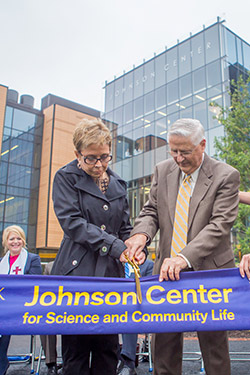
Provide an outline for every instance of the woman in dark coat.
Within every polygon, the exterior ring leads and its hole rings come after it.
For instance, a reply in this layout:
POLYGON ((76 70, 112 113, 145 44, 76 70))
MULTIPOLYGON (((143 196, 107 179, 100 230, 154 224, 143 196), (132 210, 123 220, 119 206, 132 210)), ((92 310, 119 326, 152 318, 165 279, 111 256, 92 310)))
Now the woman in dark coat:
MULTIPOLYGON (((74 131, 73 140, 75 148, 76 159, 58 171, 55 176, 53 188, 53 201, 56 215, 64 232, 64 236, 52 270, 52 274, 59 275, 82 276, 115 277, 124 276, 124 269, 122 264, 125 260, 126 245, 124 243, 129 236, 131 229, 129 218, 129 208, 127 199, 126 184, 119 176, 108 168, 108 163, 112 158, 110 154, 111 144, 111 136, 109 130, 100 119, 90 120, 84 119, 74 131)), ((116 375, 118 335, 62 335, 62 342, 64 375, 116 375), (91 352, 91 366, 89 361, 91 352)))

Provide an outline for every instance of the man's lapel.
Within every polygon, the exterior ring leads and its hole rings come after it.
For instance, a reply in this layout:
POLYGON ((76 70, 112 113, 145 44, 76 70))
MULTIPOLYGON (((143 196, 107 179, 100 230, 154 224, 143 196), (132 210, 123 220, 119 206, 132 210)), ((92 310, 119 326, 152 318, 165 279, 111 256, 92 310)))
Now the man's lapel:
POLYGON ((189 209, 188 227, 190 228, 196 212, 201 201, 206 194, 212 183, 212 182, 211 178, 213 174, 211 168, 210 158, 205 154, 205 157, 203 163, 199 172, 198 178, 191 198, 189 209))
POLYGON ((175 211, 176 203, 179 187, 179 180, 181 171, 179 167, 175 164, 172 169, 170 173, 167 176, 166 186, 167 188, 167 201, 168 203, 170 216, 172 223, 174 223, 175 211))

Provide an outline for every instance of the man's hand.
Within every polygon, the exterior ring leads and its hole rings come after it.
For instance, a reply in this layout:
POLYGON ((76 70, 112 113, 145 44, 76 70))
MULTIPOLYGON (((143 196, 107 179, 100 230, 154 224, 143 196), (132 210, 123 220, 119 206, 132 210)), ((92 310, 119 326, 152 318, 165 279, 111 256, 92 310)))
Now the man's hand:
POLYGON ((180 271, 188 267, 188 265, 184 258, 180 257, 182 256, 176 256, 178 257, 166 258, 165 258, 161 267, 159 279, 160 283, 164 280, 172 280, 172 281, 181 279, 180 278, 180 271))
POLYGON ((243 256, 239 266, 240 273, 242 277, 243 279, 246 275, 249 281, 250 279, 250 254, 247 254, 243 256))
POLYGON ((132 261, 133 256, 139 265, 140 264, 144 263, 146 256, 144 252, 142 250, 145 248, 147 240, 147 236, 143 234, 136 234, 134 235, 125 241, 125 246, 126 244, 127 248, 126 250, 129 257, 132 261))

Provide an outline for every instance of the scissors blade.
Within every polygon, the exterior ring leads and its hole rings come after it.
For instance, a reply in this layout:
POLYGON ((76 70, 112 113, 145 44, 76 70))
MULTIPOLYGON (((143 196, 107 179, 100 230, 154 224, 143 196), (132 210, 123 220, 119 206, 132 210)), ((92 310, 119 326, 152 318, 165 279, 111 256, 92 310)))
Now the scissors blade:
POLYGON ((135 270, 135 274, 136 288, 137 298, 139 303, 141 304, 142 302, 142 297, 141 286, 138 273, 135 270))

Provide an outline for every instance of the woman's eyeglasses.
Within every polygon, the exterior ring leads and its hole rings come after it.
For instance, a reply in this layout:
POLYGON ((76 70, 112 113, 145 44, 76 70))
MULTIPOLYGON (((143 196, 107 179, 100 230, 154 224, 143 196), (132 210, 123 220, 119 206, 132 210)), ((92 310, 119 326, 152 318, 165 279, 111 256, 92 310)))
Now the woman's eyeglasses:
POLYGON ((80 153, 83 157, 85 163, 89 165, 95 165, 99 160, 102 163, 106 163, 112 160, 112 155, 104 154, 99 158, 98 158, 93 155, 91 155, 85 156, 80 153))

